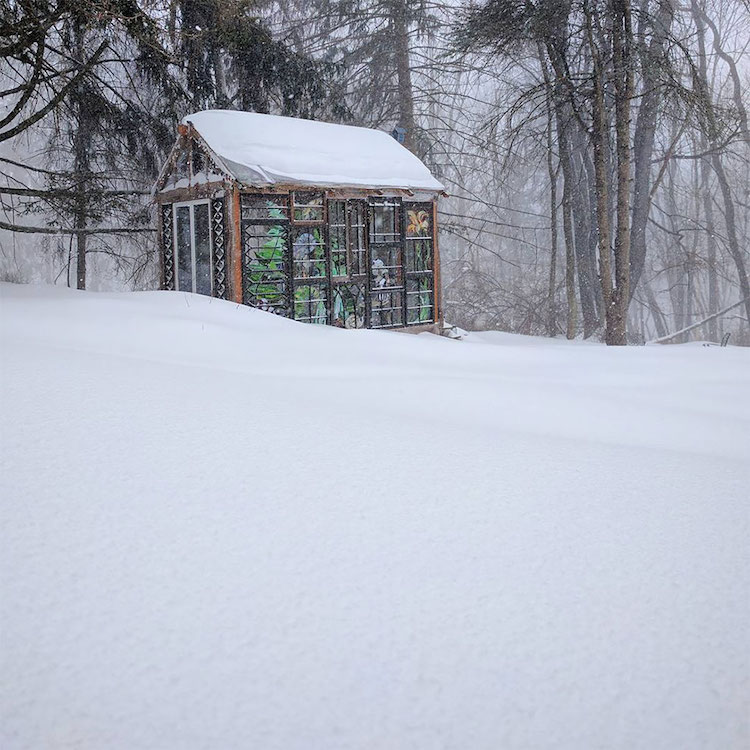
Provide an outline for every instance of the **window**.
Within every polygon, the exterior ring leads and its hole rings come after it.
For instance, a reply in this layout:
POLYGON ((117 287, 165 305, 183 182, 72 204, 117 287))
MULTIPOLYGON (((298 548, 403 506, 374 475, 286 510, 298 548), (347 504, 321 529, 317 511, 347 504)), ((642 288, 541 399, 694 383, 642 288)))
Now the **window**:
POLYGON ((349 229, 351 260, 352 265, 351 270, 351 276, 366 276, 367 274, 366 214, 366 202, 359 200, 352 200, 348 202, 349 214, 349 229))
POLYGON ((370 293, 371 327, 375 328, 399 326, 403 325, 404 309, 403 253, 401 223, 401 202, 396 199, 383 199, 370 202, 369 238, 370 242, 370 293))
POLYGON ((289 315, 288 262, 288 244, 289 228, 287 200, 285 196, 269 195, 242 195, 241 202, 242 260, 243 278, 243 303, 278 314, 289 315))
MULTIPOLYGON (((329 321, 329 260, 326 247, 325 228, 323 224, 325 205, 323 192, 296 191, 292 195, 291 262, 292 270, 293 298, 293 311, 295 319, 303 322, 326 325, 329 321)), ((344 274, 345 272, 345 253, 346 247, 344 238, 344 274)), ((341 258, 337 252, 336 259, 341 258)))
POLYGON ((370 229, 370 239, 371 243, 387 243, 400 242, 401 237, 399 212, 400 204, 396 201, 390 201, 386 200, 371 204, 372 219, 370 229))
POLYGON ((406 203, 404 209, 406 218, 404 243, 405 255, 407 325, 416 325, 434 321, 433 235, 432 228, 433 204, 429 203, 406 203))
POLYGON ((332 321, 334 326, 346 328, 365 328, 366 318, 365 303, 366 295, 365 284, 351 283, 341 283, 333 285, 332 298, 332 321))
POLYGON ((195 201, 187 203, 176 203, 174 209, 174 233, 177 271, 176 280, 176 290, 193 292, 210 296, 212 292, 212 266, 209 205, 208 201, 195 201))
POLYGON ((324 196, 322 192, 305 192, 297 191, 292 194, 293 198, 293 218, 294 222, 322 222, 324 218, 324 196))
POLYGON ((325 249, 321 227, 304 227, 294 226, 292 237, 293 272, 294 279, 322 278, 326 277, 326 266, 325 249))
POLYGON ((331 273, 332 277, 345 277, 349 276, 348 259, 348 241, 349 237, 346 212, 347 204, 346 200, 329 200, 328 205, 329 231, 331 273))

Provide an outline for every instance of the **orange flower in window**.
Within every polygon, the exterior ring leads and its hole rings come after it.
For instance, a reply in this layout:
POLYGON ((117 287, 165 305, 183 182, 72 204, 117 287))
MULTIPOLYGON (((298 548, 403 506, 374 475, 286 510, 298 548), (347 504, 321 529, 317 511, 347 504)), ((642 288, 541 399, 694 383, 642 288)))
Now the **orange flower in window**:
POLYGON ((408 218, 407 235, 416 236, 421 236, 429 234, 429 216, 427 211, 423 210, 417 211, 408 211, 407 214, 408 218))

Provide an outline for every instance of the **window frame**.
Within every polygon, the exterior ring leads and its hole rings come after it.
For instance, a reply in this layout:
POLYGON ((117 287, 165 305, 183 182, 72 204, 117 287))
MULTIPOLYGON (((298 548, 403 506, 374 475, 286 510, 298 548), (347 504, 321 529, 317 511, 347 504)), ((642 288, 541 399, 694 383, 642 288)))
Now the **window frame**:
POLYGON ((214 262, 213 229, 211 203, 209 199, 195 199, 186 201, 181 201, 173 203, 172 219, 174 264, 175 270, 174 282, 176 291, 197 293, 196 288, 197 284, 196 263, 195 220, 195 205, 206 205, 208 213, 208 224, 209 234, 208 238, 210 291, 207 296, 214 297, 214 262), (179 257, 177 223, 178 211, 179 207, 188 207, 190 211, 190 232, 191 266, 192 290, 180 289, 179 278, 179 257))
MULTIPOLYGON (((291 197, 289 193, 253 192, 241 192, 240 197, 240 248, 242 283, 242 300, 243 304, 294 320, 292 254, 291 246, 292 224, 290 217, 291 211, 291 197), (247 276, 252 272, 248 265, 248 259, 245 244, 248 229, 261 227, 267 230, 276 226, 282 227, 284 232, 282 267, 283 281, 283 305, 258 305, 249 300, 247 276), (283 216, 279 218, 267 216, 244 217, 243 209, 256 210, 263 201, 276 203, 283 216)), ((270 285, 278 286, 278 281, 265 281, 270 285)), ((260 239, 260 235, 251 234, 252 239, 260 239)))
POLYGON ((405 298, 405 326, 427 325, 435 322, 436 315, 435 292, 435 242, 434 225, 436 214, 433 202, 421 201, 403 201, 404 226, 404 276, 405 298), (409 235, 407 230, 409 225, 409 213, 413 211, 417 217, 419 211, 424 211, 429 222, 429 230, 426 235, 417 234, 409 235), (410 260, 416 258, 414 246, 420 242, 429 249, 429 268, 417 270, 416 265, 410 268, 410 260), (422 312, 426 307, 430 310, 430 317, 426 320, 420 320, 422 312), (429 282, 429 289, 425 290, 418 289, 425 280, 429 282), (423 295, 428 295, 429 305, 422 305, 423 295), (417 284, 415 291, 408 288, 413 284, 417 284), (416 313, 416 320, 409 320, 413 313, 416 313))

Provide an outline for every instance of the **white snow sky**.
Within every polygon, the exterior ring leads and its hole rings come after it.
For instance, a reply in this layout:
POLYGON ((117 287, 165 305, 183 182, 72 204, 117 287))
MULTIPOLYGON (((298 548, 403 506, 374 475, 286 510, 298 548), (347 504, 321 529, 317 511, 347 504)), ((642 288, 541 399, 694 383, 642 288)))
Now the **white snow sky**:
POLYGON ((298 183, 321 186, 409 188, 419 190, 440 191, 444 188, 417 157, 384 131, 287 117, 229 110, 206 110, 186 116, 182 122, 191 122, 211 148, 239 180, 247 184, 298 183))
POLYGON ((750 603, 750 350, 695 346, 613 348, 495 334, 471 335, 465 340, 306 326, 230 303, 179 293, 94 294, 5 284, 1 289, 0 560, 0 746, 6 750, 65 748, 143 750, 255 748, 293 750, 360 748, 732 750, 749 747, 750 603))

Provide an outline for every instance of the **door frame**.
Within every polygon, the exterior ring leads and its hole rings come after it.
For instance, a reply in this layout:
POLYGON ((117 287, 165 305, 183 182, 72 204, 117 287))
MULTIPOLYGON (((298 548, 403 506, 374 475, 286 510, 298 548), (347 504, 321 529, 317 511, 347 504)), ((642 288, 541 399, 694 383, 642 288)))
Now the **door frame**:
POLYGON ((213 266, 214 262, 213 251, 213 234, 211 201, 207 199, 186 200, 173 203, 173 250, 175 262, 175 290, 196 293, 196 286, 197 280, 196 265, 195 229, 194 206, 201 204, 206 205, 208 210, 208 225, 209 231, 208 244, 209 248, 210 288, 209 296, 214 297, 214 289, 213 266), (178 207, 188 207, 190 211, 190 236, 192 290, 179 289, 179 257, 177 223, 178 207))

